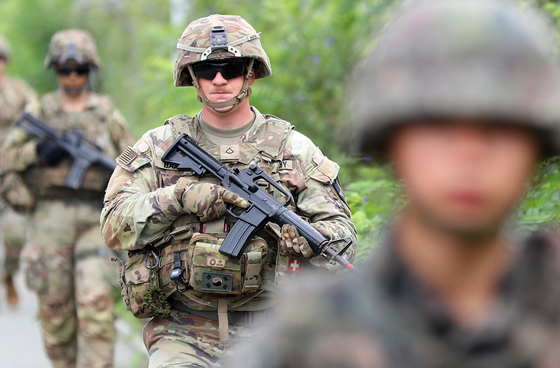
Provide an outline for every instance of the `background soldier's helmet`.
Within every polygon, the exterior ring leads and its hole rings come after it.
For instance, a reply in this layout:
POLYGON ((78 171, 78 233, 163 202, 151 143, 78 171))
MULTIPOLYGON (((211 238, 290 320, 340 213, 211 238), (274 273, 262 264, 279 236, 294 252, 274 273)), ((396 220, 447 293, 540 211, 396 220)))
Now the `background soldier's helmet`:
POLYGON ((439 1, 420 2, 404 10, 390 25, 358 75, 354 104, 358 124, 357 141, 361 153, 383 153, 387 136, 398 124, 407 124, 420 119, 470 118, 488 120, 498 123, 528 126, 541 133, 546 156, 560 153, 560 79, 555 59, 552 55, 552 44, 545 22, 529 8, 517 8, 514 4, 492 0, 445 0, 439 1))
POLYGON ((0 35, 0 58, 5 58, 3 59, 9 60, 11 57, 11 47, 9 41, 4 36, 0 35))
POLYGON ((195 20, 188 25, 177 44, 178 52, 174 69, 174 86, 193 86, 193 82, 186 66, 205 60, 221 58, 238 57, 254 59, 254 68, 256 79, 271 76, 271 67, 270 62, 259 40, 259 35, 251 25, 241 17, 236 15, 222 15, 217 14, 195 20), (216 44, 212 45, 211 38, 211 28, 224 26, 227 33, 227 45, 222 45, 216 48, 216 44))
POLYGON ((49 46, 49 51, 46 57, 44 64, 46 68, 52 68, 58 63, 62 63, 73 60, 82 65, 86 64, 95 69, 99 69, 101 63, 97 52, 97 48, 94 40, 90 33, 83 30, 73 29, 69 29, 56 32, 51 39, 49 46))

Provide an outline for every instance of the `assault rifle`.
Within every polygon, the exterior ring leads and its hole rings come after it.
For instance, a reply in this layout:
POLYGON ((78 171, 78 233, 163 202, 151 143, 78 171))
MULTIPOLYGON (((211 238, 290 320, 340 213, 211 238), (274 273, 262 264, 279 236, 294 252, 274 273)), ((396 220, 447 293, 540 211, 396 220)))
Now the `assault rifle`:
POLYGON ((110 172, 114 171, 116 165, 115 160, 103 154, 102 149, 98 146, 82 133, 76 130, 72 130, 64 132, 59 132, 53 129, 42 122, 29 113, 24 112, 19 118, 15 125, 40 138, 47 138, 54 141, 67 152, 72 157, 73 162, 65 182, 66 186, 77 190, 81 185, 86 171, 94 164, 110 172))
POLYGON ((207 172, 219 179, 222 186, 246 199, 251 205, 239 215, 235 214, 230 206, 228 213, 238 219, 228 233, 219 250, 223 254, 236 259, 240 258, 249 240, 270 221, 274 222, 280 225, 289 224, 296 227, 300 235, 306 239, 314 252, 329 258, 331 262, 335 261, 349 269, 353 270, 354 266, 341 257, 351 244, 351 238, 332 240, 327 239, 318 231, 294 212, 286 208, 291 197, 290 193, 283 188, 259 167, 253 164, 248 168, 241 170, 235 168, 231 171, 207 152, 200 148, 195 140, 186 134, 182 134, 165 153, 162 158, 165 167, 180 170, 191 170, 194 174, 201 176, 207 172), (287 198, 283 204, 256 183, 260 179, 264 180, 282 193, 287 198), (334 244, 340 242, 345 242, 341 250, 337 249, 334 244))

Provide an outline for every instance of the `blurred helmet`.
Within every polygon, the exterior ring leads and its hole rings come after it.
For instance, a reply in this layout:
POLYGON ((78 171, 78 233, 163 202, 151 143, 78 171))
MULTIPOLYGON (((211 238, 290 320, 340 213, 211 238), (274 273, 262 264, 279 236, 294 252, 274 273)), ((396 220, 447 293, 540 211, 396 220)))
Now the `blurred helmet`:
POLYGON ((49 51, 46 57, 44 64, 46 68, 52 68, 58 63, 62 63, 73 60, 82 65, 86 64, 95 69, 99 69, 101 63, 97 52, 97 48, 94 40, 90 33, 84 30, 74 29, 67 29, 55 33, 52 38, 49 45, 49 51))
POLYGON ((257 79, 270 76, 272 72, 270 62, 259 40, 260 36, 250 24, 238 15, 222 15, 217 14, 195 20, 188 25, 177 44, 178 52, 174 69, 174 86, 193 86, 193 81, 190 73, 186 70, 187 66, 205 60, 236 57, 254 59, 254 65, 255 75, 257 79), (220 32, 227 35, 227 44, 221 36, 220 32))
POLYGON ((407 8, 394 19, 365 63, 358 80, 354 102, 358 126, 357 142, 361 153, 382 153, 389 133, 398 125, 409 124, 424 118, 470 118, 486 120, 501 124, 514 124, 531 127, 541 134, 546 155, 553 155, 560 151, 560 79, 546 23, 528 8, 519 8, 512 3, 493 0, 441 0, 419 2, 407 8))
POLYGON ((0 36, 0 58, 5 58, 3 59, 9 60, 12 56, 10 43, 9 43, 8 39, 1 35, 0 36))

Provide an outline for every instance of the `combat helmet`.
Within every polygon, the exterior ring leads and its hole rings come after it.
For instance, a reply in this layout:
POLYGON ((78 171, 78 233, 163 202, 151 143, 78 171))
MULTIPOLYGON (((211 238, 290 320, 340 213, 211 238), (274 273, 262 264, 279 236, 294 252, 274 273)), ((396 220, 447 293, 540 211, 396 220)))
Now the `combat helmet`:
POLYGON ((264 78, 270 76, 272 72, 269 59, 259 40, 260 36, 248 22, 238 15, 226 15, 214 14, 191 22, 186 28, 177 44, 178 51, 174 69, 174 86, 195 86, 200 94, 199 99, 208 106, 215 108, 230 106, 234 107, 246 97, 250 95, 251 91, 246 85, 251 76, 251 66, 257 79, 264 78), (225 58, 245 58, 250 60, 249 68, 250 72, 246 76, 245 82, 239 94, 236 98, 218 103, 213 103, 208 100, 200 88, 192 70, 193 64, 207 60, 225 58))
POLYGON ((67 29, 55 33, 52 37, 49 46, 49 50, 44 63, 45 68, 52 68, 58 63, 63 63, 69 60, 75 60, 78 64, 87 65, 94 69, 99 69, 101 63, 97 52, 97 48, 94 40, 90 33, 84 30, 74 29, 67 29))
POLYGON ((480 119, 502 124, 515 124, 528 127, 541 134, 545 158, 560 153, 560 79, 556 61, 552 54, 552 43, 545 22, 531 9, 518 7, 510 2, 494 0, 441 0, 417 2, 406 9, 390 23, 374 51, 370 54, 358 76, 354 105, 357 121, 357 144, 361 153, 383 153, 387 138, 395 127, 422 119, 469 118, 480 119))
POLYGON ((0 58, 5 58, 3 59, 9 60, 11 57, 11 47, 9 42, 7 38, 1 35, 0 36, 0 58))

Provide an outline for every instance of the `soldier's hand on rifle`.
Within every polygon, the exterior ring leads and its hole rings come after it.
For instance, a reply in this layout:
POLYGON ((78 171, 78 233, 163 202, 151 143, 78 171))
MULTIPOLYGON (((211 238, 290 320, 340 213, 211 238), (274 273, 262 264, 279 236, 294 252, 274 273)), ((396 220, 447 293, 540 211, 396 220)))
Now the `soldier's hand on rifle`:
POLYGON ((314 254, 307 240, 302 236, 300 236, 298 230, 292 225, 284 224, 281 230, 281 250, 285 255, 295 257, 302 258, 309 258, 314 254))
POLYGON ((61 161, 68 156, 68 152, 54 141, 50 139, 46 138, 39 138, 36 144, 36 149, 38 157, 41 162, 47 166, 55 166, 61 161))
POLYGON ((226 214, 226 203, 232 204, 239 207, 244 208, 249 207, 250 203, 240 196, 230 191, 219 185, 210 183, 189 181, 184 179, 188 181, 186 188, 182 196, 183 208, 198 216, 202 222, 210 221, 222 217, 226 214))

